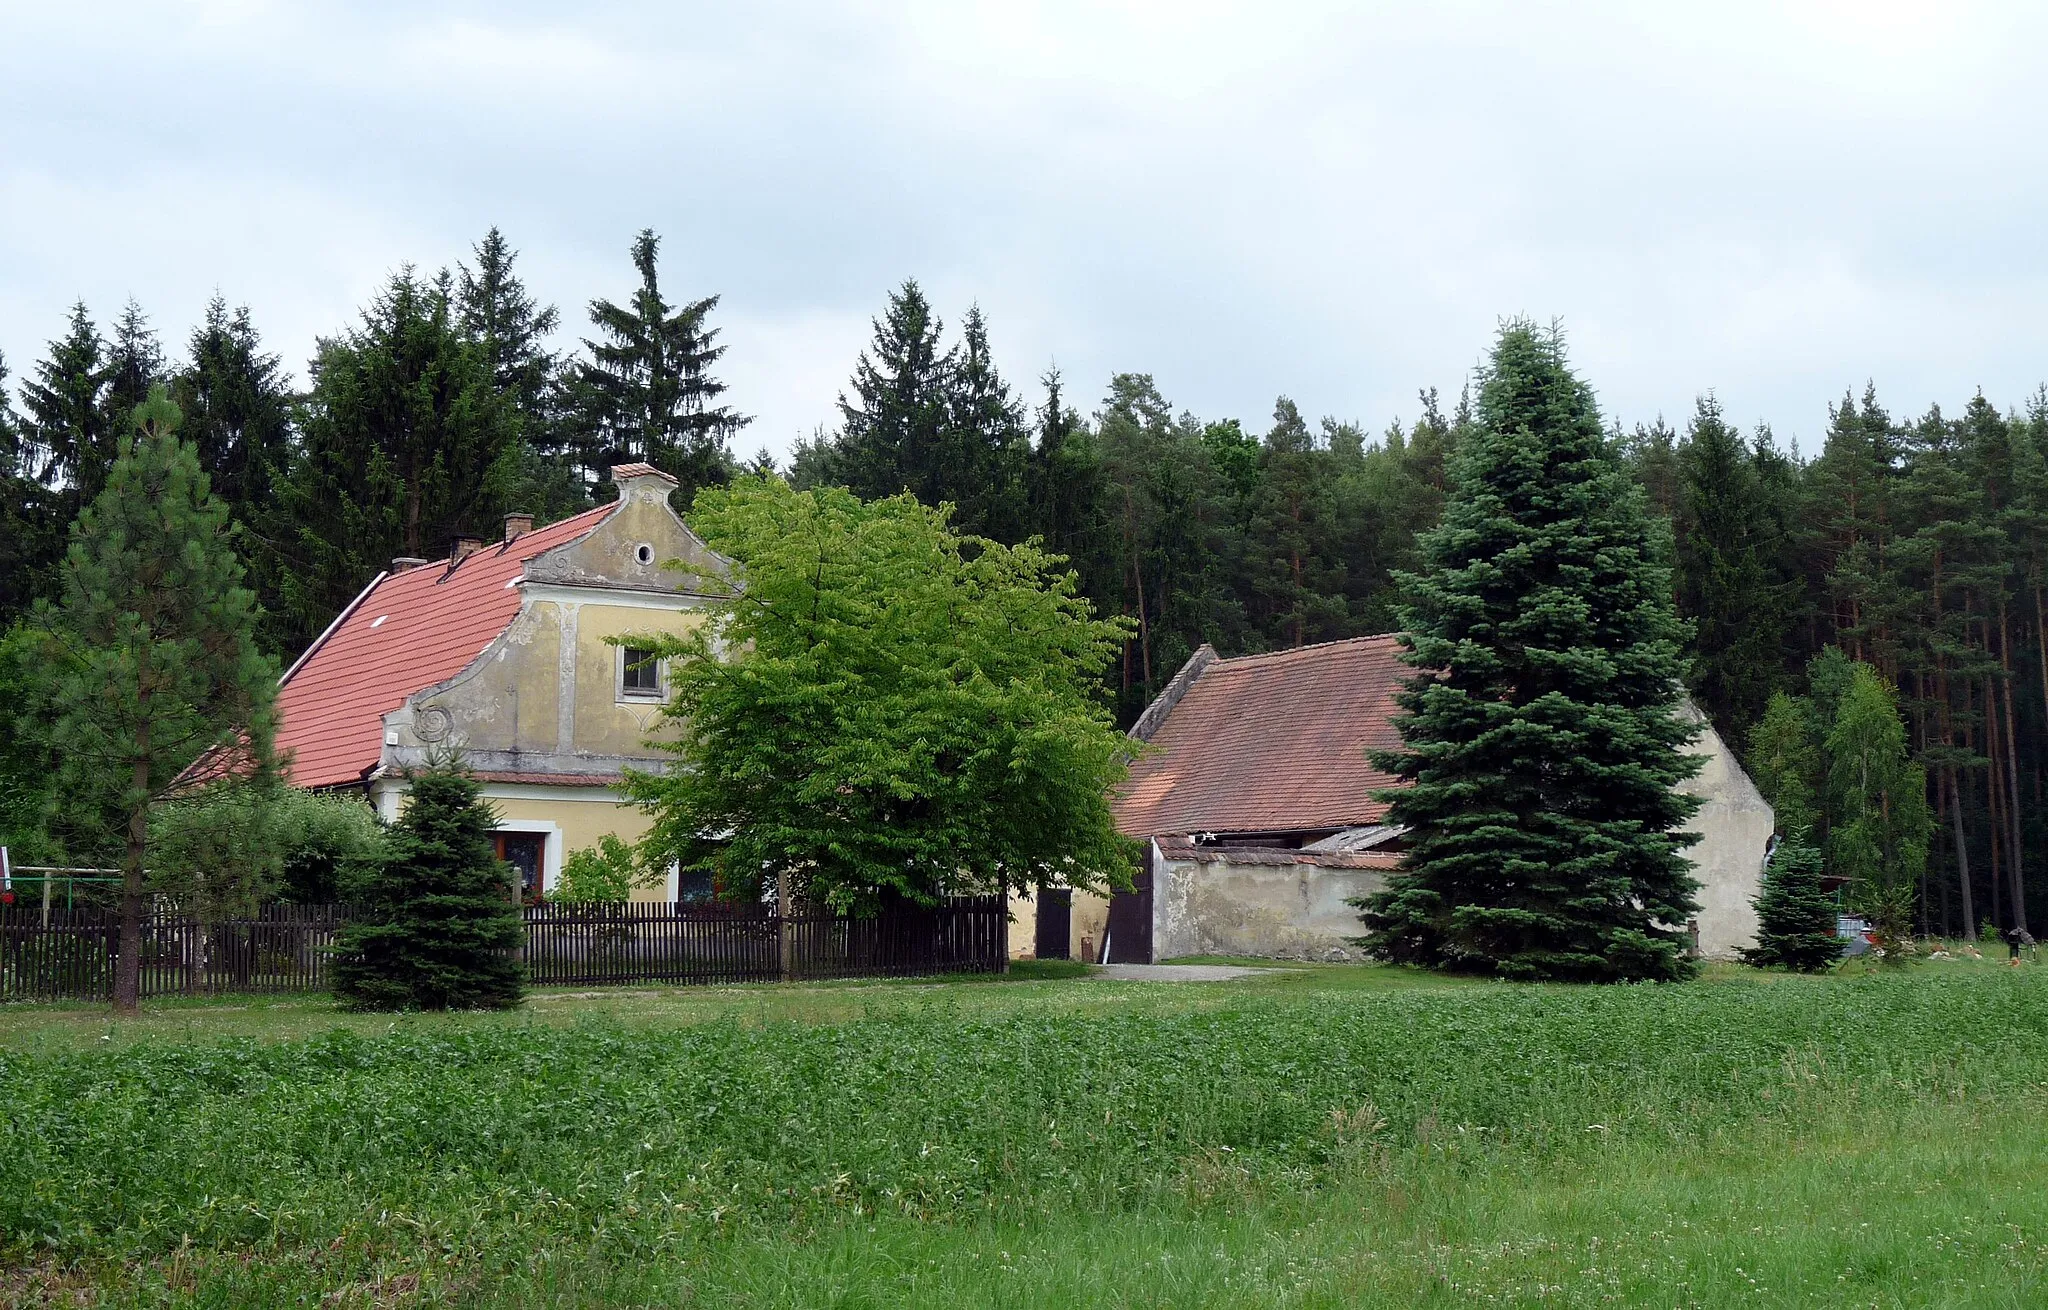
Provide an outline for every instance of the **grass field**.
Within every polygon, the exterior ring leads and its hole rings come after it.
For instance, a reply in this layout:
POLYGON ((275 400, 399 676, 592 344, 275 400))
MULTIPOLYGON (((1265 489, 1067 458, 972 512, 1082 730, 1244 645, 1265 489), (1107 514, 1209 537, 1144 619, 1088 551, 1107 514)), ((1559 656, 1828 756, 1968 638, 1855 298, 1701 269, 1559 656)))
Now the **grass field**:
POLYGON ((515 1015, 349 1016, 315 998, 160 1005, 128 1024, 83 1007, 0 1008, 0 1300, 120 1305, 1419 1306, 2048 1305, 2048 972, 1956 962, 1891 974, 1801 980, 1723 969, 1689 985, 1568 989, 1448 982, 1377 967, 1314 967, 1227 984, 1147 984, 1040 975, 1009 980, 540 995, 515 1015))

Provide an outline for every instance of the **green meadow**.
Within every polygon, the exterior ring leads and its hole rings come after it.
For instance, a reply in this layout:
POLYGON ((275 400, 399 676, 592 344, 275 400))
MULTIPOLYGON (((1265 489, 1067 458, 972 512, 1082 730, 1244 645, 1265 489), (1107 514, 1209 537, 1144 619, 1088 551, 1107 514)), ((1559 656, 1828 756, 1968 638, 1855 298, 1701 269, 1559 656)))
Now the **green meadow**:
POLYGON ((814 1306, 2034 1306, 2048 1302, 2048 971, 1937 961, 1901 971, 1803 979, 1724 969, 1688 985, 1570 988, 1446 981, 1374 966, 1318 966, 1221 984, 1118 983, 1032 966, 1001 980, 539 994, 513 1015, 355 1016, 309 997, 159 1004, 125 1024, 85 1007, 0 1008, 0 1302, 115 1305, 814 1306))

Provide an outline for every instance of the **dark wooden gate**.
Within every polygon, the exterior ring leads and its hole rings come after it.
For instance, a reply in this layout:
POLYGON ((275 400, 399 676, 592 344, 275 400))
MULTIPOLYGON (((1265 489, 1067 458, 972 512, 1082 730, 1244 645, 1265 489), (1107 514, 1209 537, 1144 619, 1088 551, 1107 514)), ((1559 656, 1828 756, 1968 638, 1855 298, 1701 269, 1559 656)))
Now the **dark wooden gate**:
POLYGON ((1152 963, 1153 886, 1150 868, 1142 867, 1134 872, 1131 891, 1114 893, 1109 904, 1107 927, 1107 963, 1152 963))
POLYGON ((1037 959, 1067 959, 1071 957, 1072 894, 1070 888, 1040 888, 1036 894, 1036 916, 1034 953, 1037 959))

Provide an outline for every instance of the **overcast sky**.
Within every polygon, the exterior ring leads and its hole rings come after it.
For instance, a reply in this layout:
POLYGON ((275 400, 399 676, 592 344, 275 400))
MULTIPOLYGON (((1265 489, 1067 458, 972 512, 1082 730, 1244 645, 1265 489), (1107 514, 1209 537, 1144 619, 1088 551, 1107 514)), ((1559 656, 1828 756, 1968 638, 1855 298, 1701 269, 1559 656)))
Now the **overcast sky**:
POLYGON ((19 380, 81 296, 103 324, 132 294, 175 348, 214 291, 248 306, 299 378, 315 337, 339 329, 398 265, 452 263, 493 223, 507 232, 534 293, 561 306, 571 345, 590 296, 626 297, 632 233, 659 231, 671 298, 718 293, 732 399, 757 420, 736 445, 777 450, 837 414, 833 404, 889 288, 914 275, 953 325, 971 300, 988 314, 999 363, 1036 399, 1036 376, 1055 361, 1085 410, 1115 371, 1149 371, 1174 405, 1264 431, 1275 395, 1376 428, 1414 415, 1419 386, 1456 391, 1504 315, 1561 319, 1606 410, 1627 422, 1685 415, 1708 387, 1741 422, 1765 421, 1812 452, 1831 399, 1871 378, 1894 413, 1957 407, 1977 388, 2010 407, 2048 378, 2048 78, 2042 75, 2048 6, 1842 0, 1838 3, 1024 4, 426 4, 0 0, 0 349, 19 380))

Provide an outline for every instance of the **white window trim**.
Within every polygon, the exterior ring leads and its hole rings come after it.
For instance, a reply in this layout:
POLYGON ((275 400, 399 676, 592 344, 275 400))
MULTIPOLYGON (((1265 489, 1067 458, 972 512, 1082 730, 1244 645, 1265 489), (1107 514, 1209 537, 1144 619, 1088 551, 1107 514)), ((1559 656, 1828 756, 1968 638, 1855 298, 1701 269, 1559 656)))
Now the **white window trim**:
POLYGON ((667 702, 669 689, 668 674, 668 662, 666 658, 657 659, 655 666, 657 689, 653 692, 634 691, 629 693, 625 686, 626 658, 627 647, 623 645, 613 646, 614 653, 614 679, 615 703, 621 705, 654 705, 667 702))
POLYGON ((540 887, 543 894, 552 893, 559 884, 564 853, 562 828, 558 822, 551 820, 504 819, 494 827, 493 832, 537 834, 544 836, 540 887))

